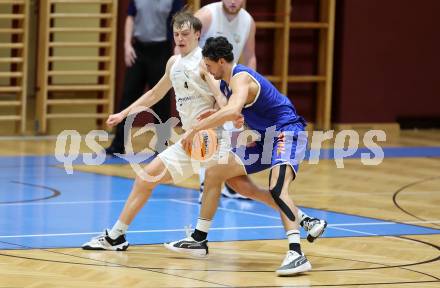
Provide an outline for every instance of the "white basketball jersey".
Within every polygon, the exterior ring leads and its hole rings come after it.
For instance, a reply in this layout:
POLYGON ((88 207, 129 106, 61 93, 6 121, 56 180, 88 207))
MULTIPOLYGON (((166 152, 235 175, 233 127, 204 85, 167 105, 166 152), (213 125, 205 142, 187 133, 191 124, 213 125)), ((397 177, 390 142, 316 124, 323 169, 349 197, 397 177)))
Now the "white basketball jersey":
POLYGON ((171 68, 170 77, 175 92, 176 100, 176 108, 179 113, 182 123, 182 128, 185 130, 189 129, 196 120, 196 117, 205 110, 214 108, 215 103, 215 99, 207 84, 200 76, 199 65, 202 59, 202 48, 198 47, 189 54, 184 57, 177 55, 174 63, 171 68))
POLYGON ((206 32, 200 40, 199 44, 202 48, 209 37, 215 37, 222 36, 226 37, 233 47, 234 61, 237 63, 240 57, 249 36, 252 20, 252 16, 245 10, 241 8, 239 12, 231 22, 226 17, 222 6, 222 2, 216 2, 205 6, 210 10, 212 17, 211 24, 206 32))

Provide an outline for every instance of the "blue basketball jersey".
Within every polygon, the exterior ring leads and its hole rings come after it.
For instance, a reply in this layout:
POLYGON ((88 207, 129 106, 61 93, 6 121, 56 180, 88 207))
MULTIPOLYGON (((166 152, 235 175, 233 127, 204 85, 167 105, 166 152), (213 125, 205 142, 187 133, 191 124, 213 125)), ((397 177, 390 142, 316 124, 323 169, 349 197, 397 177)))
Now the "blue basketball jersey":
MULTIPOLYGON (((240 73, 246 73, 251 76, 260 88, 253 103, 247 104, 242 110, 245 122, 251 129, 263 131, 267 128, 275 125, 277 129, 290 124, 301 123, 305 126, 306 124, 304 119, 297 114, 296 110, 290 100, 279 92, 267 79, 255 71, 243 65, 238 64, 233 67, 232 76, 236 75, 240 73)), ((220 85, 221 92, 229 99, 232 94, 232 92, 225 81, 221 80, 220 85)))

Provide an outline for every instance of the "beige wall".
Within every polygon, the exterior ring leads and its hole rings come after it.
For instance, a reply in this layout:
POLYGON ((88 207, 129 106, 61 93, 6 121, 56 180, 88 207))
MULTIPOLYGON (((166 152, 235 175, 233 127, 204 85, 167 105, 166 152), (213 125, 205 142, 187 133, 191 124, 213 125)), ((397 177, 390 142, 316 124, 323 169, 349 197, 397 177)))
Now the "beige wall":
MULTIPOLYGON (((81 133, 86 133, 91 130, 95 129, 96 123, 94 119, 76 119, 73 121, 70 119, 49 120, 48 134, 57 134, 65 129, 73 129, 77 130, 81 133)), ((99 34, 94 32, 86 32, 82 33, 72 32, 59 32, 54 34, 55 41, 72 42, 99 42, 99 34)), ((99 5, 93 4, 85 4, 81 6, 68 4, 58 4, 56 7, 56 13, 99 13, 99 5)), ((98 77, 94 76, 57 76, 52 78, 54 84, 98 84, 98 77)), ((54 56, 67 56, 71 55, 80 56, 99 56, 99 48, 88 48, 56 48, 54 51, 54 56)), ((55 27, 99 27, 99 19, 70 19, 57 19, 55 23, 55 27)), ((54 64, 54 70, 98 70, 98 64, 91 62, 59 62, 54 64)), ((60 113, 96 113, 96 106, 60 106, 51 108, 53 112, 60 113)), ((94 92, 92 92, 88 95, 82 92, 80 98, 95 97, 94 92)), ((53 96, 59 98, 65 98, 66 94, 59 93, 53 96)), ((66 96, 69 98, 75 98, 74 92, 66 96)))

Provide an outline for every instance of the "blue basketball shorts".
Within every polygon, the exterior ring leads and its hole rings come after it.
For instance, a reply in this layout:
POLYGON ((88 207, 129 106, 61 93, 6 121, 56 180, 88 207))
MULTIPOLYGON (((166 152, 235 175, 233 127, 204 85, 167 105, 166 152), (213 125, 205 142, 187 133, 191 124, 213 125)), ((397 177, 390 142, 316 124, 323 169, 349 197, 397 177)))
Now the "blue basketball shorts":
POLYGON ((295 123, 293 124, 288 124, 276 129, 275 126, 269 128, 264 131, 256 131, 261 135, 260 139, 245 146, 239 146, 232 149, 232 151, 240 160, 243 166, 245 167, 247 174, 252 174, 283 164, 287 164, 291 166, 295 174, 298 172, 299 164, 304 158, 307 145, 307 136, 305 132, 303 123, 295 123))

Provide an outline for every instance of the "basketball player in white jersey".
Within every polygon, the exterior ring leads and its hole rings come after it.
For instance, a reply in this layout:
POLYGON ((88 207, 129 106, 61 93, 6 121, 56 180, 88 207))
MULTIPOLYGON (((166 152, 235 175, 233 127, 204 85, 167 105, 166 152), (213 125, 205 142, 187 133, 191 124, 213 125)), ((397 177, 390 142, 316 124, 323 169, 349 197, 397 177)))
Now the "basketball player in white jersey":
MULTIPOLYGON (((225 0, 205 5, 194 14, 202 23, 201 39, 198 46, 203 47, 207 39, 210 37, 225 36, 233 46, 234 62, 238 63, 241 58, 243 64, 255 70, 257 65, 255 53, 255 38, 256 28, 254 19, 243 7, 244 0, 225 0)), ((231 183, 226 183, 222 190, 222 195, 229 198, 244 199, 249 199, 238 193, 229 185, 231 183)), ((204 185, 204 168, 200 172, 200 193, 199 202, 201 201, 204 185)), ((233 126, 231 122, 226 122, 223 129, 231 132, 231 134, 235 131, 243 131, 233 126)))
MULTIPOLYGON (((221 106, 226 105, 226 98, 219 98, 220 93, 212 93, 210 88, 216 81, 206 71, 199 68, 202 58, 201 49, 198 45, 201 27, 201 22, 189 12, 178 12, 173 19, 173 31, 175 43, 181 54, 172 56, 167 63, 165 73, 156 85, 131 105, 119 113, 110 115, 106 123, 111 127, 115 126, 128 116, 133 111, 140 107, 150 107, 159 101, 170 89, 174 88, 177 103, 176 107, 181 118, 182 128, 186 130, 193 125, 199 115, 215 107, 216 102, 221 106)), ((167 183, 178 183, 198 172, 199 166, 213 164, 227 148, 224 141, 220 141, 219 150, 211 162, 203 164, 192 159, 184 150, 180 142, 169 147, 143 168, 144 175, 152 176, 147 179, 141 175, 137 175, 130 194, 120 215, 112 229, 106 229, 103 234, 93 238, 81 247, 86 250, 104 250, 123 251, 127 249, 129 245, 125 236, 128 226, 148 200, 153 190, 158 184, 167 183)), ((251 197, 265 201, 264 196, 258 196, 251 195, 251 197)), ((203 227, 196 226, 204 231, 203 219, 198 219, 203 227)), ((259 190, 252 194, 260 194, 259 190)))
MULTIPOLYGON (((182 123, 182 128, 185 130, 192 126, 200 114, 213 108, 220 93, 214 95, 211 91, 205 77, 211 77, 208 73, 201 75, 200 66, 202 59, 201 49, 198 45, 202 23, 189 12, 183 11, 177 13, 173 18, 173 31, 175 43, 181 54, 172 56, 167 63, 165 73, 158 83, 131 105, 119 113, 110 115, 106 122, 111 128, 124 120, 135 108, 152 106, 165 96, 170 89, 174 88, 177 103, 176 107, 179 113, 182 123)), ((194 170, 195 166, 203 164, 192 159, 185 152, 180 141, 169 147, 143 168, 144 175, 152 176, 147 179, 141 175, 137 175, 130 195, 117 221, 111 229, 106 229, 102 235, 93 238, 81 247, 86 250, 105 250, 122 251, 127 249, 129 245, 126 239, 125 234, 130 224, 151 195, 153 188, 162 183, 178 183, 197 173, 199 166, 194 170)), ((220 142, 219 154, 225 149, 220 142)), ((218 98, 218 102, 226 101, 226 98, 218 98)), ((214 154, 214 159, 219 156, 214 154)))

